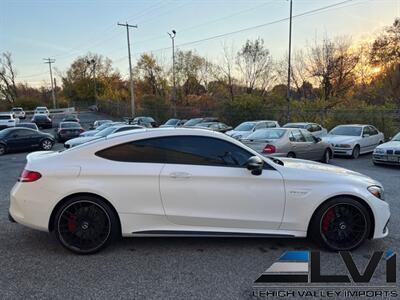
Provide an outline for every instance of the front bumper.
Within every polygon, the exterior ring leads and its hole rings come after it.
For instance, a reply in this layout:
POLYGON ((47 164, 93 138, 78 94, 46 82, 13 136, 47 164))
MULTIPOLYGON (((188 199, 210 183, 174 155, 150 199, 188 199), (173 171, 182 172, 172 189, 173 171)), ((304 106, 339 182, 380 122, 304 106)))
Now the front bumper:
POLYGON ((335 155, 351 156, 353 151, 353 149, 351 148, 344 148, 332 147, 333 149, 334 156, 335 155))
MULTIPOLYGON (((380 200, 374 199, 374 201, 370 202, 370 206, 373 212, 374 218, 375 227, 374 232, 372 236, 372 239, 377 239, 386 237, 389 233, 388 227, 388 223, 390 218, 390 210, 389 205, 387 202, 380 200)), ((375 196, 370 195, 373 197, 375 196)))
POLYGON ((400 165, 400 155, 396 155, 378 154, 373 154, 372 158, 373 160, 373 162, 378 163, 394 165, 400 165))

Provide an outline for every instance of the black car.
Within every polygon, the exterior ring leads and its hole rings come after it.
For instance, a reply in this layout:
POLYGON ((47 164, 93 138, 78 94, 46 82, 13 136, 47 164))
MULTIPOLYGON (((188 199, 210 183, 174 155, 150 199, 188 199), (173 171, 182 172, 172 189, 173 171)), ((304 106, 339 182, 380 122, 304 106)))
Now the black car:
POLYGON ((76 122, 60 122, 57 129, 55 129, 56 135, 57 140, 60 142, 64 142, 70 139, 78 137, 84 130, 80 124, 76 122))
POLYGON ((37 149, 47 150, 51 150, 55 142, 54 138, 52 135, 35 130, 27 128, 17 128, 8 128, 0 131, 0 155, 1 155, 7 152, 26 150, 37 149))
POLYGON ((37 125, 34 123, 19 123, 14 127, 25 128, 29 128, 35 130, 39 130, 37 125))
POLYGON ((32 117, 31 122, 36 124, 39 128, 52 128, 52 121, 47 115, 43 114, 37 114, 32 117))
POLYGON ((80 121, 76 115, 67 115, 67 116, 63 118, 62 122, 75 122, 79 123, 80 121))
POLYGON ((220 121, 216 118, 212 117, 203 117, 201 118, 193 118, 188 120, 188 121, 183 124, 183 127, 193 127, 201 123, 212 122, 218 122, 220 121))

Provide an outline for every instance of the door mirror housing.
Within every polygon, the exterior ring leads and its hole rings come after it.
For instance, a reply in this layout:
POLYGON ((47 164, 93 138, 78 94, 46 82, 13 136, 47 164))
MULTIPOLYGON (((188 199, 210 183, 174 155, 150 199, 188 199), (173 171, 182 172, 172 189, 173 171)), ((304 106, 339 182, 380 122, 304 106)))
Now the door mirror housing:
POLYGON ((362 135, 364 136, 362 137, 369 137, 371 135, 367 133, 366 133, 362 135))
POLYGON ((251 156, 247 161, 246 166, 249 171, 254 175, 261 175, 263 170, 264 162, 260 157, 256 156, 251 156))
POLYGON ((322 141, 323 140, 319 137, 314 137, 315 142, 318 143, 322 141))

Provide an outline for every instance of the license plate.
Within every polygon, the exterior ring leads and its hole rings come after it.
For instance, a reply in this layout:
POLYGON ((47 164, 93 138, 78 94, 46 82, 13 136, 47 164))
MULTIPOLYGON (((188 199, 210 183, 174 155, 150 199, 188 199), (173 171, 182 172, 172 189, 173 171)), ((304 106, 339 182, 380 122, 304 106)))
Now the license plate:
POLYGON ((396 162, 400 159, 398 157, 394 156, 388 156, 388 161, 395 162, 396 162))

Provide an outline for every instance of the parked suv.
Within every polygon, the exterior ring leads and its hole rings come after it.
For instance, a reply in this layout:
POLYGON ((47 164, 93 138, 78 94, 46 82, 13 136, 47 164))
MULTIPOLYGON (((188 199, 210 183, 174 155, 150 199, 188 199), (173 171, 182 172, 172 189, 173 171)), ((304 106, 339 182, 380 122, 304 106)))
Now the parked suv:
POLYGON ((49 114, 50 114, 48 109, 46 108, 48 107, 42 106, 38 107, 37 107, 34 112, 35 116, 37 114, 43 114, 49 116, 49 114))
POLYGON ((15 117, 19 118, 20 119, 25 119, 26 117, 26 115, 22 107, 14 107, 13 109, 12 107, 11 113, 13 113, 15 117))
POLYGON ((2 113, 4 114, 0 114, 0 129, 8 128, 11 127, 15 127, 15 125, 19 123, 19 119, 14 117, 14 114, 12 113, 2 113))

